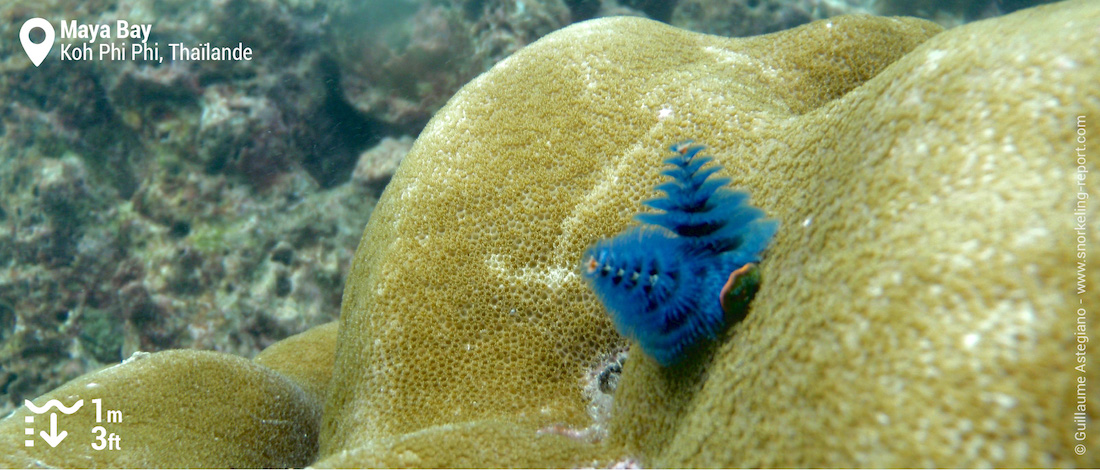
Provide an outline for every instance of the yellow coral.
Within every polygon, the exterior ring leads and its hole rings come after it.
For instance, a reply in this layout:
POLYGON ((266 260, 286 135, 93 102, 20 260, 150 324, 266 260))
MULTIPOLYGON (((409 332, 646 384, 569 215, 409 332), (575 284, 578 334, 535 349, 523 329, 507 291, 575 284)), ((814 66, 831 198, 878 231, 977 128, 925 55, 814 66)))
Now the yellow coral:
POLYGON ((1069 165, 1053 157, 1073 140, 1072 114, 1100 115, 1096 101, 1082 101, 1082 90, 1096 90, 1098 39, 1085 24, 1096 24, 1096 7, 1078 1, 1027 12, 934 35, 939 27, 913 19, 839 17, 761 38, 729 39, 690 33, 641 19, 617 18, 579 24, 546 37, 467 85, 430 123, 401 167, 368 225, 347 285, 339 347, 322 439, 323 455, 385 456, 401 436, 456 423, 497 420, 522 423, 513 440, 531 439, 537 426, 559 423, 579 429, 589 424, 578 382, 585 367, 617 344, 598 305, 576 278, 577 253, 594 240, 622 230, 658 181, 663 147, 688 137, 706 141, 737 187, 750 189, 757 204, 784 223, 762 268, 763 286, 748 318, 710 352, 713 361, 663 372, 641 354, 628 361, 606 454, 660 466, 1061 465, 1095 462, 1070 455, 1071 433, 1062 432, 1072 397, 1070 368, 1051 369, 1072 347, 1056 322, 1069 308, 1071 250, 1067 216, 1057 214, 1074 199, 1065 177, 1069 165), (1075 18, 1082 26, 1054 37, 1050 30, 1075 18), (1060 109, 1056 103, 1081 103, 1081 110, 1060 109))
MULTIPOLYGON (((761 38, 731 39, 693 34, 641 19, 608 19, 582 23, 551 35, 502 62, 463 89, 432 121, 400 168, 367 227, 347 284, 332 379, 325 385, 334 332, 332 325, 274 347, 253 362, 212 353, 166 352, 84 376, 36 400, 86 398, 94 382, 97 396, 135 420, 119 426, 129 450, 94 455, 85 449, 23 447, 24 409, 0 422, 0 463, 13 466, 299 466, 313 461, 319 398, 327 396, 318 466, 559 466, 603 464, 631 457, 649 466, 1097 466, 1096 453, 1074 456, 1071 418, 1075 399, 1071 315, 1078 305, 1100 305, 1096 293, 1073 297, 1072 166, 1067 156, 1076 145, 1076 116, 1100 117, 1099 6, 1076 0, 945 31, 921 20, 840 17, 761 38), (586 370, 622 343, 574 269, 585 246, 624 228, 660 179, 662 148, 687 136, 706 141, 737 187, 751 190, 755 202, 784 223, 760 269, 762 286, 746 319, 684 368, 663 369, 640 353, 626 361, 608 439, 596 445, 578 438, 590 419, 582 390, 586 370)), ((94 424, 85 416, 72 419, 84 430, 94 424)), ((1100 219, 1096 204, 1088 205, 1088 220, 1100 219)), ((1086 383, 1100 383, 1100 375, 1091 367, 1086 383)), ((1100 175, 1094 158, 1084 168, 1100 175)))
MULTIPOLYGON (((1100 305, 1100 295, 1071 296, 1075 249, 1070 213, 1077 191, 1069 182, 1077 116, 1100 116, 1100 59, 1085 52, 1099 48, 1100 9, 1087 2, 1072 2, 960 27, 935 36, 862 86, 809 112, 756 114, 757 127, 735 145, 758 149, 736 156, 745 167, 767 169, 745 178, 759 200, 773 200, 771 208, 785 223, 762 267, 764 282, 750 315, 700 369, 669 374, 647 361, 630 361, 625 368, 611 432, 614 443, 651 466, 873 466, 1096 466, 1097 457, 1075 455, 1070 419, 1074 410, 1077 372, 1071 369, 1073 314, 1078 304, 1100 305)), ((1100 382, 1094 368, 1086 376, 1088 384, 1100 382)), ((1094 407, 1087 414, 1094 422, 1100 415, 1094 407)), ((1100 216, 1091 204, 1088 219, 1100 216)), ((1091 450, 1100 440, 1081 443, 1091 450)), ((1094 158, 1086 170, 1097 172, 1094 158)))
POLYGON ((334 321, 310 329, 305 332, 289 337, 266 348, 252 360, 257 363, 270 368, 295 382, 321 407, 327 398, 327 388, 330 380, 335 352, 338 322, 334 321))
POLYGON ((82 406, 71 415, 58 414, 57 431, 68 433, 56 448, 48 446, 41 438, 28 437, 23 431, 29 427, 36 433, 51 430, 49 413, 34 415, 24 406, 0 422, 0 466, 82 468, 298 467, 310 463, 316 454, 321 408, 291 380, 241 357, 203 351, 175 350, 137 356, 126 362, 78 378, 32 401, 39 407, 54 399, 69 407, 82 400, 82 406), (118 447, 92 448, 93 444, 104 446, 111 433, 118 435, 118 447), (117 420, 105 410, 120 411, 117 420), (28 439, 35 443, 31 447, 23 444, 28 439))
POLYGON ((488 420, 441 425, 410 433, 372 445, 341 451, 313 465, 320 468, 484 468, 489 461, 495 468, 570 468, 582 464, 593 465, 607 459, 602 449, 580 440, 554 433, 531 434, 528 428, 511 420, 488 420))
MULTIPOLYGON (((687 137, 703 138, 730 169, 736 186, 749 186, 768 213, 784 197, 779 192, 758 190, 771 164, 767 124, 809 111, 852 90, 939 29, 926 21, 849 16, 758 39, 728 39, 696 34, 639 18, 618 18, 582 23, 545 37, 466 86, 428 125, 399 169, 368 224, 346 286, 338 351, 322 442, 323 456, 365 447, 383 448, 399 436, 453 423, 501 420, 524 425, 514 440, 534 439, 538 427, 555 426, 581 429, 592 424, 582 392, 584 373, 622 342, 576 271, 580 254, 593 240, 619 232, 654 192, 666 146, 687 137)), ((491 467, 511 460, 483 462, 491 467)))

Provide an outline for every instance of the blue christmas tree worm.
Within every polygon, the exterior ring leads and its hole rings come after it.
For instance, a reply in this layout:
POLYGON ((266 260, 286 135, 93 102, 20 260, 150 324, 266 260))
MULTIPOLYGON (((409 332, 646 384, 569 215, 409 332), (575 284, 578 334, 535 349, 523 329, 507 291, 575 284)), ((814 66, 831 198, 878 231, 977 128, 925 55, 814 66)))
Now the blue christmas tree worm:
POLYGON ((713 338, 724 325, 726 316, 743 311, 758 282, 756 266, 778 227, 777 220, 764 218, 764 211, 748 204, 749 193, 728 188, 729 178, 712 176, 723 168, 716 164, 704 168, 713 158, 697 155, 704 147, 687 140, 669 147, 676 154, 665 162, 673 167, 661 173, 673 179, 656 187, 666 195, 644 203, 663 212, 636 215, 642 225, 629 228, 613 238, 599 241, 585 252, 582 270, 607 310, 620 333, 637 341, 646 353, 665 366, 673 365, 694 345, 704 338, 713 338))

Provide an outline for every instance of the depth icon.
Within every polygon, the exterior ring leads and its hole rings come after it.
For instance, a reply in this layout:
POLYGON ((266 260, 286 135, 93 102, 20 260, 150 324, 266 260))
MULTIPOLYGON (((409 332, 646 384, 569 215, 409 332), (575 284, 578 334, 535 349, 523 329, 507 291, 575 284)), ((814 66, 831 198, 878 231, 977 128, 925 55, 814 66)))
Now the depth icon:
MULTIPOLYGON (((82 398, 70 407, 65 407, 58 399, 51 399, 44 406, 40 407, 36 406, 29 400, 25 400, 25 406, 36 415, 45 413, 55 406, 61 412, 67 415, 71 415, 81 408, 84 402, 82 398)), ((43 440, 51 447, 56 447, 69 433, 63 430, 59 433, 57 431, 57 413, 50 412, 50 432, 42 431, 39 433, 43 440)), ((25 416, 25 422, 29 425, 33 424, 34 420, 34 416, 25 416)), ((34 443, 33 439, 27 439, 24 444, 27 447, 33 447, 34 443)), ((34 432, 33 426, 25 429, 27 435, 33 436, 34 432)))

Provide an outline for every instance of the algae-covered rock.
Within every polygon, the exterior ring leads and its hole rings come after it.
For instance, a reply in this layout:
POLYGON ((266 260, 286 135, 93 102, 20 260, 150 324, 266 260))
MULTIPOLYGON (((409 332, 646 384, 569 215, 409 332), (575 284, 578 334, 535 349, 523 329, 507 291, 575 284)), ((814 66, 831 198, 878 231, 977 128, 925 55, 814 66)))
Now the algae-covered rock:
POLYGON ((1072 456, 1072 306, 1073 239, 1069 210, 1076 199, 1067 152, 1074 146, 1076 115, 1100 116, 1097 95, 1097 6, 1072 2, 947 31, 920 20, 844 16, 768 36, 734 40, 696 34, 641 19, 619 18, 582 23, 545 37, 467 85, 429 124, 396 174, 364 233, 345 291, 338 351, 322 439, 322 461, 334 465, 395 464, 396 441, 425 430, 486 421, 517 423, 512 442, 476 463, 506 466, 542 429, 579 430, 592 425, 581 389, 586 370, 620 344, 593 295, 581 285, 576 268, 581 251, 596 239, 618 232, 654 193, 667 145, 691 137, 710 146, 736 187, 749 189, 755 202, 783 224, 760 271, 763 283, 748 316, 696 363, 666 371, 640 353, 627 360, 608 439, 599 445, 608 461, 633 457, 645 466, 848 466, 1095 465, 1095 458, 1072 456))
POLYGON ((342 11, 338 3, 309 0, 56 0, 5 0, 0 3, 0 109, 0 416, 80 375, 120 361, 136 350, 212 349, 250 357, 275 341, 337 317, 346 267, 376 199, 373 189, 346 183, 358 155, 382 136, 401 133, 363 118, 340 98, 339 71, 332 66, 332 45, 344 41, 326 25, 342 11), (126 53, 123 60, 100 60, 97 53, 74 60, 64 51, 111 45, 126 51, 134 40, 116 35, 120 23, 149 25, 146 51, 158 50, 163 63, 126 53), (18 39, 24 22, 37 16, 53 26, 57 41, 39 67, 31 62, 18 39), (254 52, 253 60, 181 60, 170 45, 236 47, 238 43, 254 52), (60 28, 77 25, 100 25, 99 37, 72 37, 60 28))
POLYGON ((24 405, 0 422, 0 467, 113 468, 212 468, 301 467, 311 462, 316 454, 320 407, 292 381, 271 370, 237 356, 203 351, 174 350, 136 356, 126 362, 80 377, 32 401, 39 408, 56 399, 66 408, 82 403, 72 414, 61 414, 56 407, 36 415, 24 405), (56 431, 67 435, 53 448, 38 433, 51 432, 52 414, 56 414, 56 431), (24 429, 32 429, 35 436, 27 436, 24 429))

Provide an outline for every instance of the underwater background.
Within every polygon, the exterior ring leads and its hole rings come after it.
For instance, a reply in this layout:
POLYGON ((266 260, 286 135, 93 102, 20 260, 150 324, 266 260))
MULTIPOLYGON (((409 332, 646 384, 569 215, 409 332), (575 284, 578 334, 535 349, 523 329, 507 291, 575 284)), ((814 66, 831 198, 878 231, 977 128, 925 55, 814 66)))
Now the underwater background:
MULTIPOLYGON (((1060 185, 1095 171, 1095 161, 1059 159, 1100 107, 1095 56, 1100 27, 1098 3, 1025 1, 747 0, 396 1, 214 0, 15 1, 0 4, 0 417, 0 462, 18 466, 577 466, 1094 466, 1095 438, 1071 433, 1097 418, 1080 385, 1097 374, 1071 362, 1093 322, 1076 308, 1094 310, 1100 298, 1083 285, 1100 271, 1079 262, 1077 297, 1071 296, 1072 258, 1096 258, 1091 245, 1070 243, 1070 210, 1095 219, 1086 186, 1060 185), (631 269, 634 283, 669 275, 648 263, 682 258, 667 237, 626 230, 645 202, 685 219, 664 226, 704 242, 688 266, 706 274, 706 292, 717 291, 731 268, 763 286, 745 323, 719 325, 734 274, 709 308, 678 302, 666 310, 649 296, 608 296, 631 269), (75 438, 52 454, 21 439, 25 398, 76 398, 94 388, 138 419, 125 423, 123 440, 155 451, 91 454, 75 438), (125 60, 72 60, 68 47, 88 40, 60 37, 40 65, 24 51, 21 27, 37 16, 53 23, 152 25, 146 41, 166 53, 170 44, 248 46, 252 60, 174 60, 155 55, 125 60), (712 190, 727 184, 753 193, 745 218, 769 217, 744 260, 715 264, 704 259, 752 237, 732 229, 712 240, 703 233, 739 219, 724 204, 718 222, 694 218, 712 190), (686 139, 698 139, 708 157, 669 177, 704 194, 668 192, 657 172, 686 139), (221 423, 233 417, 247 423, 210 443, 203 433, 172 435, 179 423, 221 423), (579 256, 599 238, 611 239, 620 259, 579 256), (687 334, 662 335, 705 309, 712 318, 687 334), (663 325, 642 326, 636 312, 658 307, 663 325), (622 331, 642 331, 641 348, 628 349, 622 331), (579 275, 585 267, 604 279, 588 290, 579 275), (1070 456, 1074 438, 1091 448, 1070 456)), ((740 201, 749 194, 717 192, 714 201, 740 201)), ((1097 238, 1096 226, 1080 224, 1079 237, 1097 238)))
POLYGON ((578 21, 615 14, 646 17, 695 31, 726 36, 749 36, 782 30, 829 16, 852 13, 920 16, 948 27, 1044 2, 1017 0, 884 1, 880 0, 582 0, 508 1, 486 0, 389 0, 15 1, 0 7, 0 414, 77 376, 139 352, 189 347, 252 356, 273 342, 336 318, 349 261, 380 192, 428 119, 458 88, 503 58, 548 33, 578 21), (32 17, 106 23, 119 19, 154 24, 149 41, 248 45, 255 51, 253 61, 58 61, 56 46, 41 67, 33 68, 16 40, 21 23, 32 17))

